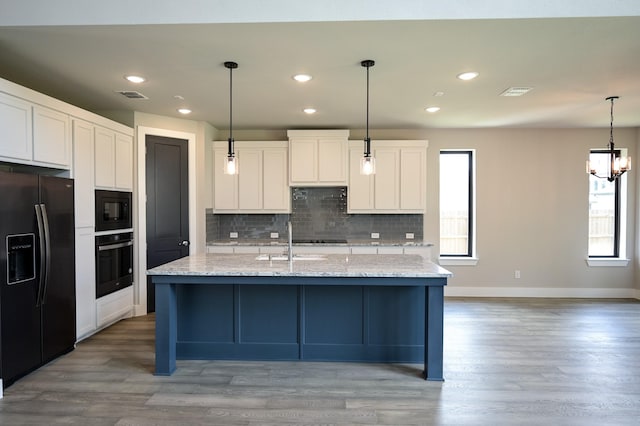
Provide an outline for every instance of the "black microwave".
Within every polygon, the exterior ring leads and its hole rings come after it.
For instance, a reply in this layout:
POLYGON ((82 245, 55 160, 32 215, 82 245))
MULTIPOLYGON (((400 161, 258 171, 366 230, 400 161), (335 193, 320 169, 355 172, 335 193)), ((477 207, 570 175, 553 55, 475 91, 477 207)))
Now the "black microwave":
POLYGON ((107 231, 132 228, 132 193, 128 192, 101 190, 95 190, 95 231, 107 231))

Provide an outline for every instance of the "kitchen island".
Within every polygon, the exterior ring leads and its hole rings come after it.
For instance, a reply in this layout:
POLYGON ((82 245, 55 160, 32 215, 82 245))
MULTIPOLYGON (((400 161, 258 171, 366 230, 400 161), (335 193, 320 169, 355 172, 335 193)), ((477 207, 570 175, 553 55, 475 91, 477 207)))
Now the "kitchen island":
POLYGON ((148 270, 156 289, 156 375, 171 375, 176 367, 176 359, 300 360, 424 363, 424 378, 429 380, 443 381, 443 323, 444 287, 451 273, 419 255, 299 255, 289 259, 285 256, 245 254, 196 254, 148 270))

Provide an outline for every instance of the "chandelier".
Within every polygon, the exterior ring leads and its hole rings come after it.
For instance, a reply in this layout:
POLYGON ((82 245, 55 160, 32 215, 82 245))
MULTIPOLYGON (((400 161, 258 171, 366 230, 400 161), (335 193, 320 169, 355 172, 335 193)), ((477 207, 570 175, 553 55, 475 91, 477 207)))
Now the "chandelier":
POLYGON ((606 151, 597 151, 600 153, 608 154, 608 159, 605 163, 587 160, 586 168, 586 172, 598 178, 605 178, 611 183, 628 171, 631 170, 631 157, 622 157, 620 151, 615 150, 613 134, 613 109, 614 101, 620 97, 616 96, 610 96, 605 99, 611 102, 610 117, 610 137, 608 146, 606 151))

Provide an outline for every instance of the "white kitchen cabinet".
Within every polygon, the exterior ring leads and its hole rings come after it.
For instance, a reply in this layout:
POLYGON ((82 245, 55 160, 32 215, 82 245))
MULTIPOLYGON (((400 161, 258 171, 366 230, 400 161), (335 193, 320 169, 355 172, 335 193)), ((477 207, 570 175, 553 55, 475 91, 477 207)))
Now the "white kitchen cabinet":
POLYGON ((133 140, 132 136, 116 133, 115 144, 115 188, 118 189, 131 191, 133 187, 133 140))
POLYGON ((122 190, 131 191, 133 187, 133 138, 128 135, 121 134, 112 130, 95 126, 95 158, 94 162, 95 166, 95 184, 96 188, 122 190))
POLYGON ((289 167, 290 171, 289 182, 291 186, 343 186, 347 184, 347 168, 348 156, 347 152, 349 130, 289 130, 287 134, 289 139, 289 167))
POLYGON ((70 169, 72 159, 70 120, 69 115, 43 106, 37 105, 11 95, 0 93, 0 158, 9 162, 15 162, 32 165, 63 169, 70 169))
POLYGON ((349 168, 348 213, 424 213, 426 205, 426 157, 427 141, 372 141, 372 153, 376 161, 376 174, 367 176, 360 174, 359 169, 363 150, 361 141, 349 141, 349 168))
POLYGON ((33 160, 38 163, 51 165, 51 166, 69 169, 71 164, 72 152, 70 121, 69 115, 64 113, 40 106, 33 106, 33 160))
POLYGON ((17 160, 30 161, 32 158, 32 151, 33 147, 32 138, 32 104, 23 100, 0 92, 0 157, 10 161, 17 160))
POLYGON ((213 208, 215 213, 290 213, 290 200, 287 167, 287 142, 235 142, 235 153, 238 159, 238 175, 225 175, 224 171, 227 155, 227 142, 213 142, 213 173, 214 177, 213 190, 213 208))
POLYGON ((76 269, 75 273, 76 289, 76 339, 80 340, 94 333, 97 328, 96 306, 95 246, 94 227, 85 227, 83 228, 76 228, 75 233, 76 269))
POLYGON ((75 204, 75 224, 76 228, 89 227, 93 229, 95 221, 94 161, 94 126, 90 123, 81 120, 73 119, 73 169, 75 204))
POLYGON ((98 329, 103 328, 119 320, 133 316, 133 286, 130 286, 123 289, 99 298, 95 304, 96 308, 96 320, 98 329))

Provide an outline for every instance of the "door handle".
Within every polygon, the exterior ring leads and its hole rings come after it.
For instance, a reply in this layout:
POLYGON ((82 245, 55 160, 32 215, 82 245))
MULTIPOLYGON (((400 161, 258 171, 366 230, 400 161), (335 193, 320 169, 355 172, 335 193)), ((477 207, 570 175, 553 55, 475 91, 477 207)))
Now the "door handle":
POLYGON ((183 241, 178 243, 179 246, 183 246, 188 247, 190 244, 191 243, 187 240, 183 240, 183 241))

